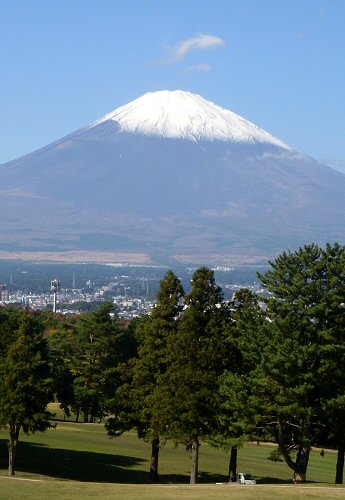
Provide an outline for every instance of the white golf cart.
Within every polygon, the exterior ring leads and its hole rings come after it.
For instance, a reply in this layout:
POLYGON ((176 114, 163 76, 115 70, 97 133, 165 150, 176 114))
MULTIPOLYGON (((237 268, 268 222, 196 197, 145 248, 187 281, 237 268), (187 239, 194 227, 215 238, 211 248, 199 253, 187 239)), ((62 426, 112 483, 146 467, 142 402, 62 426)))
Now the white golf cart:
POLYGON ((254 476, 252 474, 248 473, 243 473, 239 472, 238 474, 237 472, 237 483, 245 485, 254 485, 256 484, 256 480, 254 476))

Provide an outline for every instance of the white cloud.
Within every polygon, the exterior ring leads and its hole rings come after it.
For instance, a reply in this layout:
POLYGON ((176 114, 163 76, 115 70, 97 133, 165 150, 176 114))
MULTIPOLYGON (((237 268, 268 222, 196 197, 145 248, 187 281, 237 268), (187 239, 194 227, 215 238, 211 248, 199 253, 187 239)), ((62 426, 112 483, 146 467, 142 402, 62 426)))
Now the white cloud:
POLYGON ((192 72, 201 72, 206 73, 211 71, 212 67, 211 65, 204 63, 203 64, 199 64, 194 66, 192 66, 186 69, 185 72, 189 73, 192 72))
MULTIPOLYGON (((273 153, 266 152, 262 154, 257 155, 251 159, 256 160, 267 159, 279 159, 304 160, 309 159, 307 155, 301 151, 291 149, 287 149, 289 150, 273 153)), ((287 145, 289 148, 291 147, 287 145)))
POLYGON ((173 64, 178 62, 186 57, 190 52, 194 51, 205 50, 213 48, 220 47, 225 45, 225 41, 217 36, 204 34, 200 34, 192 38, 187 39, 181 42, 177 45, 171 49, 171 53, 170 57, 163 62, 166 64, 173 64))

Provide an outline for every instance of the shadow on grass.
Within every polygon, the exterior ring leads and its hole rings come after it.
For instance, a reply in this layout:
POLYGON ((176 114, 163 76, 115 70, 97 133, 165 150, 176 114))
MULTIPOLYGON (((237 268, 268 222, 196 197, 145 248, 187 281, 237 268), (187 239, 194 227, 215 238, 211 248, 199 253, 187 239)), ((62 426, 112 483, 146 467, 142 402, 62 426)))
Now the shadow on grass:
POLYGON ((292 479, 285 479, 273 477, 259 477, 255 479, 257 479, 257 483, 260 484, 286 484, 291 485, 293 484, 292 479))
MULTIPOLYGON (((137 484, 149 484, 153 482, 148 478, 149 460, 138 457, 82 451, 52 448, 40 443, 32 443, 21 441, 18 446, 16 472, 37 474, 67 480, 73 480, 77 481, 137 484)), ((160 474, 159 484, 184 484, 189 483, 189 474, 160 474)), ((199 482, 206 484, 221 482, 227 482, 227 476, 219 474, 213 474, 200 471, 199 482)), ((1 439, 0 444, 0 469, 7 469, 7 459, 8 455, 7 440, 1 439)), ((284 480, 280 478, 268 477, 258 477, 258 484, 291 484, 292 480, 284 480)))
POLYGON ((202 483, 223 483, 228 482, 228 479, 226 475, 217 474, 213 474, 205 472, 199 472, 199 482, 202 483))
MULTIPOLYGON (((114 455, 83 451, 50 448, 38 443, 28 443, 23 441, 18 444, 16 467, 16 471, 44 475, 61 479, 93 482, 124 483, 148 483, 148 461, 141 458, 114 454, 114 455), (137 470, 135 469, 142 464, 144 470, 137 470)), ((7 456, 7 442, 1 439, 0 444, 1 468, 7 468, 6 458, 7 456)))
MULTIPOLYGON (((18 445, 16 465, 16 472, 37 474, 67 480, 91 482, 121 483, 134 484, 153 484, 148 475, 149 460, 131 456, 111 454, 105 454, 94 452, 52 448, 40 443, 32 443, 21 441, 18 445)), ((189 483, 189 474, 161 474, 159 478, 159 484, 184 484, 189 483)), ((7 446, 8 440, 0 440, 0 469, 6 469, 8 453, 7 446)), ((200 473, 200 482, 215 482, 224 480, 224 476, 200 473)))
MULTIPOLYGON (((159 474, 159 484, 189 484, 190 478, 189 474, 159 474)), ((225 475, 216 474, 212 474, 205 472, 199 472, 199 484, 210 484, 218 482, 226 482, 227 480, 225 475)))
MULTIPOLYGON (((260 484, 283 484, 292 485, 294 484, 291 476, 291 479, 284 479, 272 477, 261 477, 257 478, 257 483, 260 484)), ((312 480, 313 481, 306 480, 306 484, 311 483, 316 484, 320 484, 324 483, 322 481, 318 481, 312 480)))

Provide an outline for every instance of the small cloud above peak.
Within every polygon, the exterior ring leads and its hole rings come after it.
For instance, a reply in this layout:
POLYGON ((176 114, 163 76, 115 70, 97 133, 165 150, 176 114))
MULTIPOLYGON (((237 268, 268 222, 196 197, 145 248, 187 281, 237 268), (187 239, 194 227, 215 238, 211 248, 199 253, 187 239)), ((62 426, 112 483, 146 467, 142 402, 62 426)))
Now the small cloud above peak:
POLYGON ((161 62, 164 64, 174 64, 180 61, 186 57, 190 53, 194 51, 207 50, 213 48, 220 47, 225 45, 225 41, 217 36, 206 34, 198 34, 197 36, 184 40, 171 49, 170 56, 166 59, 161 62))
POLYGON ((303 30, 305 31, 300 31, 295 33, 294 36, 295 39, 300 41, 304 41, 308 36, 309 34, 307 30, 303 30))
POLYGON ((211 71, 212 67, 211 65, 205 63, 201 63, 203 64, 200 64, 193 66, 190 67, 185 70, 186 73, 196 72, 207 73, 211 71))

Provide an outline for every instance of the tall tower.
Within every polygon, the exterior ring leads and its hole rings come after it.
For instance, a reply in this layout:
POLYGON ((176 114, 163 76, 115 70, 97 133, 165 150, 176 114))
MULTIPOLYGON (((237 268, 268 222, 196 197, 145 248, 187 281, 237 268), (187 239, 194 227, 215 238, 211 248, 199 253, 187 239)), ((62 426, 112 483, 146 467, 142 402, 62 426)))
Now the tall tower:
POLYGON ((57 295, 58 292, 60 288, 60 281, 56 279, 52 280, 51 281, 51 290, 53 293, 53 312, 56 313, 57 295))

